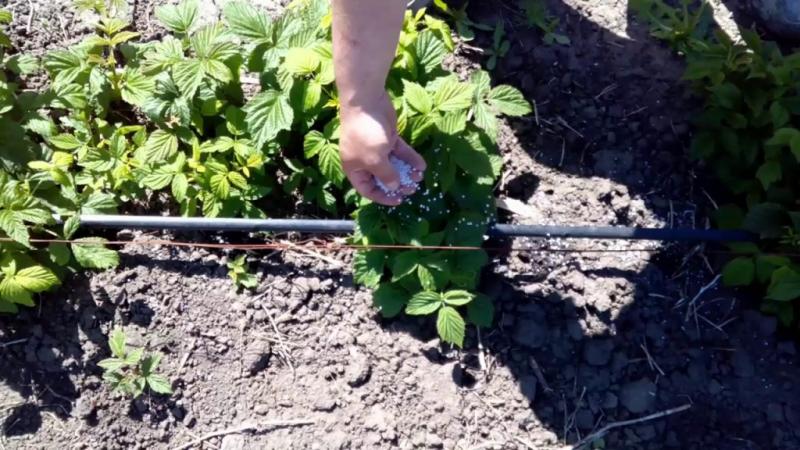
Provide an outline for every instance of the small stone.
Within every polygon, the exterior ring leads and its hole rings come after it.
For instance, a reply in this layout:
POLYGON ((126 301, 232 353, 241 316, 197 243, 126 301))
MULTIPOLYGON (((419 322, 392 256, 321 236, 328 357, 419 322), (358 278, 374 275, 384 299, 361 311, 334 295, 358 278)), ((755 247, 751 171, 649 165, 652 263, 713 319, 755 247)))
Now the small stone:
POLYGON ((608 339, 594 339, 587 342, 584 348, 584 357, 587 363, 594 366, 604 366, 609 363, 613 349, 613 342, 608 339))
POLYGON ((605 396, 603 403, 603 408, 608 409, 613 409, 617 407, 619 403, 618 398, 614 393, 608 392, 605 396))
POLYGON ((350 354, 350 362, 345 371, 345 378, 348 384, 353 387, 358 387, 363 385, 368 381, 371 374, 371 366, 368 357, 363 353, 351 347, 350 354))
POLYGON ((322 396, 316 400, 313 406, 313 410, 317 411, 326 412, 330 412, 335 409, 337 405, 336 400, 329 396, 322 396))
POLYGON ((631 382, 623 386, 620 392, 620 401, 625 408, 632 413, 637 414, 643 413, 653 408, 655 404, 655 395, 657 391, 657 387, 648 378, 644 378, 637 381, 631 382))
POLYGON ((221 450, 244 450, 245 441, 244 436, 237 434, 232 434, 224 437, 223 438, 220 446, 221 450))
POLYGON ((74 414, 82 419, 86 419, 92 416, 96 409, 93 401, 85 396, 80 396, 75 403, 74 414))
POLYGON ((731 361, 733 366, 733 370, 736 375, 741 378, 748 378, 754 376, 755 372, 755 367, 749 354, 745 350, 739 349, 734 353, 731 361))
POLYGON ((547 329, 540 320, 532 319, 526 319, 517 319, 512 338, 517 344, 534 349, 541 347, 545 342, 547 334, 547 329))
POLYGON ((257 414, 261 415, 265 415, 269 412, 269 408, 267 405, 263 404, 259 404, 254 407, 254 412, 257 414))
POLYGON ((767 420, 774 423, 781 422, 784 420, 783 408, 780 404, 772 402, 768 404, 766 410, 767 420))
POLYGON ((257 339, 248 344, 241 361, 251 377, 268 366, 271 355, 271 346, 269 341, 257 339))
POLYGON ((443 448, 443 442, 441 438, 437 434, 433 433, 427 433, 425 437, 425 445, 429 448, 443 448))

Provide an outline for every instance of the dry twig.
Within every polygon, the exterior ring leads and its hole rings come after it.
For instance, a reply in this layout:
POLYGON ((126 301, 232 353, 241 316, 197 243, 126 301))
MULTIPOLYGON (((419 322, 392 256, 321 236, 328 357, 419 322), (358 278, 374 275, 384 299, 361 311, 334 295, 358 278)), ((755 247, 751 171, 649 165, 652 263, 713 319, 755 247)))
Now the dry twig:
POLYGON ((315 421, 307 419, 301 419, 297 420, 279 420, 256 423, 247 423, 243 425, 219 431, 208 433, 193 441, 175 448, 175 450, 185 450, 210 439, 232 434, 237 434, 250 431, 258 431, 265 428, 293 427, 298 426, 313 425, 315 421))
POLYGON ((669 409, 646 416, 634 419, 609 423, 598 431, 587 436, 576 444, 570 448, 573 450, 578 450, 604 436, 610 431, 616 428, 627 426, 654 420, 681 412, 691 408, 692 404, 686 404, 679 407, 669 409))

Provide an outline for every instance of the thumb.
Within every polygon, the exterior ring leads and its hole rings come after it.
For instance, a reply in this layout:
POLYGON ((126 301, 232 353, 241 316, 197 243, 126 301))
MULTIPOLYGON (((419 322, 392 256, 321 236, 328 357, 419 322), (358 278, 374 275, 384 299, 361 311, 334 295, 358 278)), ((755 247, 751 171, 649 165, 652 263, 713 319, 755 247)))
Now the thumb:
POLYGON ((400 179, 399 175, 390 162, 388 158, 385 157, 377 164, 369 168, 369 170, 390 192, 398 190, 400 187, 400 179))

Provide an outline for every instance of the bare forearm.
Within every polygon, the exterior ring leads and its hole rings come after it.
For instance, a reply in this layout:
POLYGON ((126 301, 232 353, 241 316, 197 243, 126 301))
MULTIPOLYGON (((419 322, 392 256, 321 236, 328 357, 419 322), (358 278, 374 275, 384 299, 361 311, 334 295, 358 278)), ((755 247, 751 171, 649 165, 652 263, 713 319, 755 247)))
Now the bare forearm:
POLYGON ((385 93, 385 82, 396 52, 396 48, 406 5, 406 0, 333 0, 333 42, 336 82, 342 107, 358 106, 382 97, 385 93))

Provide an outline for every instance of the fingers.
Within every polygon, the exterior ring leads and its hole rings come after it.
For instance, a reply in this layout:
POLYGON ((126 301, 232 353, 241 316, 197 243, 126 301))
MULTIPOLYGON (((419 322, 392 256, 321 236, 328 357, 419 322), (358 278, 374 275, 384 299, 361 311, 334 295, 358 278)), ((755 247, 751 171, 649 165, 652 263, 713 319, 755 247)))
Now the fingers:
POLYGON ((393 192, 398 191, 401 186, 399 175, 387 157, 383 157, 379 163, 367 169, 374 175, 374 177, 378 180, 385 186, 388 191, 393 192))
POLYGON ((364 197, 374 202, 389 206, 397 206, 402 202, 403 198, 400 194, 389 195, 376 185, 375 180, 372 174, 364 170, 355 170, 350 173, 350 180, 357 192, 364 197))
POLYGON ((411 177, 415 182, 419 182, 423 179, 423 174, 427 166, 425 161, 419 153, 418 153, 402 139, 398 138, 397 142, 393 151, 395 156, 411 165, 414 170, 411 172, 411 177))

